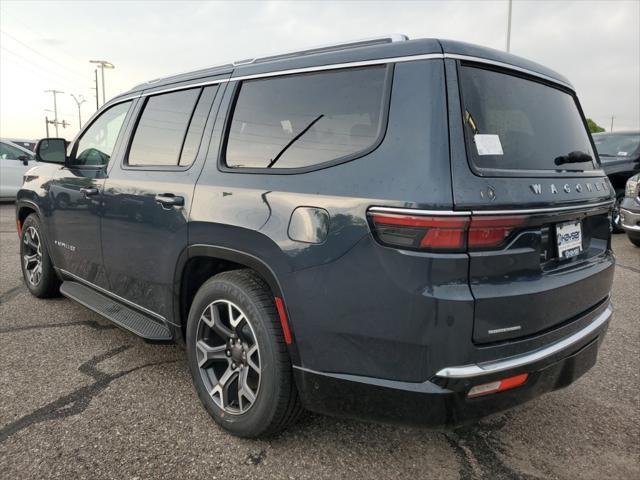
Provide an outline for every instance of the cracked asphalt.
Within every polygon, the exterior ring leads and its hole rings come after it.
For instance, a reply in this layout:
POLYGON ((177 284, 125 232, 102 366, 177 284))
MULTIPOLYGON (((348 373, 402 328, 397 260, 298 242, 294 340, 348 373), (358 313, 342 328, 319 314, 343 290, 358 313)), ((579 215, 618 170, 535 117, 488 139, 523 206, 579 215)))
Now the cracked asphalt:
POLYGON ((44 301, 32 297, 23 285, 18 258, 18 245, 12 204, 1 204, 0 217, 0 478, 81 478, 94 479, 193 478, 364 479, 413 478, 464 479, 563 479, 640 478, 640 249, 634 248, 623 234, 614 236, 613 242, 618 261, 612 297, 617 310, 595 367, 574 385, 469 427, 446 432, 348 421, 308 414, 300 423, 274 439, 256 441, 233 438, 219 429, 202 409, 192 386, 182 349, 169 345, 149 345, 81 306, 62 298, 44 301))

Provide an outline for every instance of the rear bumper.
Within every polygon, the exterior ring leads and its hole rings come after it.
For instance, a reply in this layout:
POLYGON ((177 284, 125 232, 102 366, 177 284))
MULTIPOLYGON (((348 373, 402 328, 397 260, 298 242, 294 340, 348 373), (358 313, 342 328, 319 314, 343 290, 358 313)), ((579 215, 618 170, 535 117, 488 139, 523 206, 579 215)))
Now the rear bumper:
POLYGON ((431 380, 421 383, 403 382, 342 374, 316 372, 299 367, 294 368, 298 388, 304 404, 308 409, 326 414, 356 418, 434 427, 451 427, 470 422, 525 402, 542 394, 567 386, 576 380, 594 365, 612 313, 612 306, 608 303, 587 326, 570 336, 539 349, 512 357, 471 365, 449 367, 441 370, 431 380), (515 375, 528 372, 529 377, 523 386, 500 393, 469 399, 466 394, 474 386, 515 375))

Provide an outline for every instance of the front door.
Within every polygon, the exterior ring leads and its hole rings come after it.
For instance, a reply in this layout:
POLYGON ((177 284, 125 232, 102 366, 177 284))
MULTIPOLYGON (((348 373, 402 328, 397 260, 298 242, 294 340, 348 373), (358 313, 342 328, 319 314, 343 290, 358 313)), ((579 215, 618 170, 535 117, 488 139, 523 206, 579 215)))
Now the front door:
POLYGON ((0 142, 0 198, 15 198, 18 191, 23 183, 23 176, 26 171, 36 164, 32 155, 25 152, 16 147, 4 142, 0 142))
POLYGON ((176 91, 162 94, 145 96, 141 106, 136 128, 128 145, 127 154, 111 170, 104 186, 102 232, 104 263, 112 292, 150 314, 163 319, 171 318, 174 273, 178 258, 187 245, 187 220, 195 184, 201 168, 208 142, 202 140, 210 130, 211 124, 208 120, 218 86, 214 85, 176 91))
POLYGON ((72 146, 66 166, 60 168, 45 187, 48 198, 48 211, 45 219, 54 265, 75 277, 101 287, 108 288, 102 265, 100 238, 101 193, 108 166, 114 155, 117 159, 119 148, 119 141, 132 101, 127 101, 110 107, 100 114, 81 134, 72 146))

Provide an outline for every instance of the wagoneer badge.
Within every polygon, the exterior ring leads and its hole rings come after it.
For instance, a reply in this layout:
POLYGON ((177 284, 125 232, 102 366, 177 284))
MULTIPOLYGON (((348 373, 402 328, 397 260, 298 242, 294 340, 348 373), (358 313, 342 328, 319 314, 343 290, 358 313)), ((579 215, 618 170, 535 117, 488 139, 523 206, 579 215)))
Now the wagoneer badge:
MULTIPOLYGON (((584 187, 587 192, 591 192, 595 189, 597 191, 607 191, 607 184, 603 181, 601 182, 586 183, 584 186, 580 183, 576 184, 574 188, 577 193, 582 193, 584 187)), ((540 184, 530 184, 530 189, 534 194, 539 195, 543 193, 543 186, 540 184)), ((571 193, 571 184, 564 184, 561 189, 566 193, 571 193)), ((558 189, 554 184, 550 184, 549 187, 551 193, 556 195, 559 191, 558 189)))

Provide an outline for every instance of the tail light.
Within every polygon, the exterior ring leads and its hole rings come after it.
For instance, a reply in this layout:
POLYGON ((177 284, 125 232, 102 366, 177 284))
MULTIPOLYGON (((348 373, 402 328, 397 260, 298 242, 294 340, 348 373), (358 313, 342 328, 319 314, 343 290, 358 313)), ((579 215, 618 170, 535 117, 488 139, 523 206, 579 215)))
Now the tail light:
POLYGON ((505 243, 515 229, 524 225, 527 217, 521 216, 472 216, 464 215, 430 216, 378 213, 369 212, 369 217, 373 225, 373 230, 376 237, 382 244, 398 248, 429 251, 463 252, 469 250, 481 250, 499 247, 505 243))
POLYGON ((387 214, 374 214, 370 217, 373 223, 376 234, 381 243, 391 246, 421 250, 452 251, 464 251, 466 247, 466 232, 470 218, 466 216, 455 217, 451 216, 418 216, 387 214))

